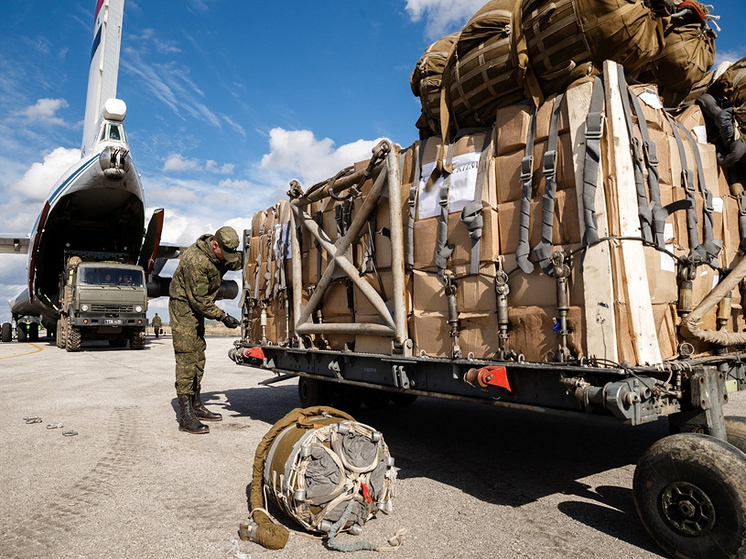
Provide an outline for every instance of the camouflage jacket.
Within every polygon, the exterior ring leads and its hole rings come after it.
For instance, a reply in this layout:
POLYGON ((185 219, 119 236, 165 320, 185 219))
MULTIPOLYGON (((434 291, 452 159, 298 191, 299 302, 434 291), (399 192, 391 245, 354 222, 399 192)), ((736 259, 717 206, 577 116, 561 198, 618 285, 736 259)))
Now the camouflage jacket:
POLYGON ((160 316, 154 316, 151 322, 152 326, 156 328, 160 328, 162 325, 162 321, 160 316))
POLYGON ((223 275, 230 270, 239 270, 241 266, 240 261, 232 265, 219 260, 210 245, 213 235, 204 234, 182 254, 170 285, 169 292, 170 299, 187 302, 195 313, 210 319, 221 320, 226 316, 226 312, 221 309, 214 303, 220 287, 223 275))

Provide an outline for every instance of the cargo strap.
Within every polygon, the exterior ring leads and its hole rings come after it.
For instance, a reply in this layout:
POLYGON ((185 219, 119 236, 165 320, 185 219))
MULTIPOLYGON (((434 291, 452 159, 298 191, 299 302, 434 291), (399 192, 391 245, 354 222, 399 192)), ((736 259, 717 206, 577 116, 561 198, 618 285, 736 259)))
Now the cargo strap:
MULTIPOLYGON (((637 183, 639 170, 641 180, 643 160, 647 171, 647 181, 650 205, 644 204, 640 207, 640 211, 644 212, 646 221, 652 225, 652 233, 655 239, 645 239, 654 241, 657 247, 661 249, 665 249, 665 222, 669 214, 667 210, 661 205, 659 171, 656 144, 651 141, 646 119, 638 98, 634 92, 628 89, 628 93, 631 104, 632 114, 636 116, 642 140, 641 145, 638 140, 631 135, 633 148, 633 156, 635 160, 635 175, 637 183)), ((644 183, 638 186, 638 202, 640 189, 644 195, 644 183)), ((620 83, 623 83, 623 69, 620 65, 620 83)))
POLYGON ((480 267, 480 245, 483 232, 483 218, 482 214, 483 206, 482 200, 485 184, 487 180, 489 169, 489 153, 493 149, 492 136, 492 128, 489 128, 485 135, 483 146, 480 155, 474 196, 474 200, 463 208, 461 214, 461 220, 466 226, 472 242, 470 258, 470 274, 478 274, 480 267))
POLYGON ((421 176, 422 156, 424 152, 424 142, 420 142, 418 146, 417 160, 414 171, 414 179, 409 191, 409 196, 408 200, 409 212, 407 227, 405 259, 405 270, 412 270, 414 267, 414 229, 416 205, 418 200, 419 186, 421 176))
MULTIPOLYGON (((318 239, 314 238, 314 245, 317 251, 317 260, 316 264, 317 268, 316 280, 317 284, 321 278, 322 272, 322 249, 321 244, 318 239)), ((323 232, 323 215, 324 203, 322 200, 319 204, 319 209, 316 213, 316 223, 323 232)))
POLYGON ((601 156, 601 139, 603 135, 604 121, 604 80, 600 75, 595 78, 593 86, 589 112, 586 118, 585 137, 585 156, 583 174, 583 196, 582 194, 585 229, 583 245, 588 246, 600 241, 595 206, 595 200, 599 168, 601 156))
MULTIPOLYGON (((648 203, 644 180, 644 160, 642 142, 635 136, 630 98, 635 96, 627 87, 623 67, 618 65, 618 77, 621 100, 627 129, 627 133, 629 137, 637 199, 638 213, 642 238, 651 244, 654 240, 653 233, 653 216, 652 205, 648 203)), ((638 124, 644 122, 646 127, 645 118, 641 110, 638 115, 638 124)))
POLYGON ((714 240, 712 211, 714 211, 713 198, 713 194, 707 187, 702 161, 697 142, 689 130, 680 121, 674 121, 677 126, 683 131, 692 147, 697 167, 699 190, 704 199, 703 210, 703 241, 702 245, 707 255, 707 261, 714 266, 718 265, 717 258, 721 250, 723 245, 722 241, 714 240))
MULTIPOLYGON (((448 221, 448 207, 450 191, 451 177, 451 173, 447 173, 444 177, 439 193, 440 217, 438 228, 438 240, 436 250, 433 261, 438 269, 438 274, 443 277, 447 262, 450 257, 454 249, 454 245, 447 245, 448 221)), ((445 163, 447 168, 452 169, 452 159, 455 146, 455 142, 448 144, 448 148, 445 163)))
POLYGON ((534 248, 534 253, 538 260, 539 265, 546 274, 551 275, 554 269, 551 259, 553 251, 553 234, 555 199, 557 187, 557 166, 558 132, 561 109, 564 93, 559 93, 555 99, 550 122, 547 146, 543 159, 543 174, 545 178, 545 192, 543 197, 542 214, 541 240, 534 248))
POLYGON ((742 191, 737 197, 739 208, 739 227, 741 236, 740 247, 739 245, 740 250, 746 252, 746 191, 742 191))
POLYGON ((521 166, 522 195, 520 208, 519 235, 518 245, 516 249, 516 254, 517 264, 524 273, 529 274, 533 272, 534 266, 529 260, 530 249, 529 242, 530 213, 531 207, 534 151, 534 142, 536 131, 536 119, 537 109, 534 107, 531 115, 528 134, 526 142, 525 154, 522 160, 521 166))
POLYGON ((270 299, 272 295, 273 281, 273 277, 270 270, 270 262, 272 259, 272 248, 274 236, 274 226, 276 215, 276 208, 272 208, 271 212, 271 216, 268 216, 268 223, 266 227, 266 237, 267 265, 267 269, 264 276, 265 282, 265 299, 270 299))
POLYGON ((263 253, 261 240, 263 235, 265 234, 267 221, 267 215, 265 212, 265 215, 260 226, 259 235, 259 241, 258 252, 257 257, 255 261, 255 286, 254 293, 257 298, 259 297, 260 289, 261 276, 262 254, 263 253))
POLYGON ((665 113, 677 144, 682 171, 682 185, 685 190, 686 197, 691 206, 687 210, 687 231, 691 255, 698 257, 703 261, 706 259, 706 252, 703 246, 700 244, 697 229, 697 221, 695 191, 692 173, 688 166, 684 149, 683 142, 673 119, 666 113, 665 113))

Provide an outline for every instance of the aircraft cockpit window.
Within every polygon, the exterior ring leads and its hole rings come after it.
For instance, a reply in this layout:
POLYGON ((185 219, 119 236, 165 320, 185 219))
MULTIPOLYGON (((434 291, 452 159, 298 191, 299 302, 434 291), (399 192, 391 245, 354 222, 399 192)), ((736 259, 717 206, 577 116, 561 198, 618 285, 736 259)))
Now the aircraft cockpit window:
POLYGON ((124 137, 123 131, 121 125, 113 124, 109 124, 109 140, 116 141, 123 141, 124 137))

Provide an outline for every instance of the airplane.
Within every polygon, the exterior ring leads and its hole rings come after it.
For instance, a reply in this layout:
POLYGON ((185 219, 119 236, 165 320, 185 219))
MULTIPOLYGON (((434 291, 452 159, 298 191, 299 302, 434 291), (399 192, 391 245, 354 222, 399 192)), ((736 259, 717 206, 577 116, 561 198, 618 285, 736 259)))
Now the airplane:
MULTIPOLYGON (((60 278, 65 266, 65 253, 82 251, 125 254, 124 261, 141 265, 149 281, 149 296, 154 297, 167 294, 168 280, 156 277, 167 258, 178 257, 178 247, 159 247, 163 223, 163 209, 155 210, 144 235, 145 208, 142 184, 131 155, 123 123, 126 116, 126 104, 116 96, 124 0, 96 0, 95 12, 83 135, 80 160, 64 173, 53 187, 33 227, 29 238, 0 236, 0 253, 28 253, 26 288, 9 302, 13 319, 29 316, 37 317, 48 332, 55 332, 60 298, 60 278)), ((4 337, 9 327, 3 326, 4 337)))

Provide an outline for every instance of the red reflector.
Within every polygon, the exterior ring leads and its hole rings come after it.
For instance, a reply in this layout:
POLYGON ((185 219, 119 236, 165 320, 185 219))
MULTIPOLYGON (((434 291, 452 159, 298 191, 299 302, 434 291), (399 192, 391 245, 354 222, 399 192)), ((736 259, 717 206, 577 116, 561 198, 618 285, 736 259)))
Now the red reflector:
POLYGON ((513 392, 507 376, 507 369, 503 366, 486 366, 479 369, 470 369, 466 374, 464 380, 469 384, 473 386, 479 386, 483 388, 490 386, 499 387, 509 392, 513 392))
POLYGON ((247 359, 250 358, 261 360, 265 360, 265 356, 262 349, 259 347, 253 347, 251 348, 245 348, 243 351, 243 357, 247 359))

